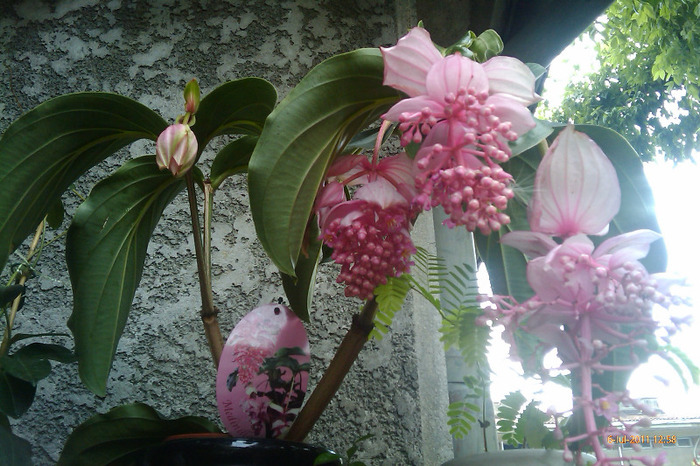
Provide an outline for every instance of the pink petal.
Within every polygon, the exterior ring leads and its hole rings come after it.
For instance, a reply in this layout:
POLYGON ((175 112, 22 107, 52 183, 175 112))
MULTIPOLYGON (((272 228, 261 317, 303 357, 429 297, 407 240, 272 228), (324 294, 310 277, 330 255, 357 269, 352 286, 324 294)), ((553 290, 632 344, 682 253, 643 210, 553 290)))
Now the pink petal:
POLYGON ((562 260, 565 256, 576 258, 583 254, 591 255, 595 246, 586 235, 577 235, 566 239, 564 243, 550 250, 546 256, 533 259, 527 264, 527 278, 528 282, 539 298, 544 301, 553 301, 560 298, 569 301, 592 299, 592 287, 587 268, 576 269, 572 271, 565 271, 562 260))
POLYGON ((453 54, 435 63, 429 71, 427 76, 426 85, 428 95, 438 102, 444 102, 445 97, 450 95, 456 96, 460 89, 466 90, 471 89, 477 94, 484 92, 488 92, 488 79, 481 65, 469 59, 458 54, 453 54))
POLYGON ((578 351, 570 335, 562 330, 559 324, 553 323, 551 324, 528 328, 528 332, 536 336, 553 347, 557 348, 557 355, 565 363, 576 361, 578 360, 578 351))
POLYGON ((413 162, 406 153, 401 153, 394 156, 384 158, 380 160, 376 168, 377 173, 391 182, 408 201, 409 203, 416 194, 413 169, 413 162))
POLYGON ((405 197, 400 194, 397 190, 390 182, 383 178, 377 178, 377 180, 369 183, 358 189, 354 196, 355 199, 362 200, 376 204, 385 209, 392 206, 399 205, 407 206, 408 202, 405 197))
POLYGON ((350 176, 357 171, 358 166, 367 158, 361 155, 341 155, 336 158, 329 168, 326 174, 326 178, 336 178, 340 181, 350 176))
POLYGON ((516 58, 504 56, 498 56, 490 59, 482 65, 488 77, 489 83, 489 95, 504 95, 514 100, 523 105, 527 106, 542 100, 540 96, 535 93, 535 78, 528 66, 516 58))
POLYGON ((534 258, 546 255, 554 248, 558 246, 556 242, 548 235, 539 232, 523 231, 513 231, 502 236, 500 243, 506 245, 513 247, 519 250, 529 257, 534 258))
POLYGON ((594 253, 594 257, 600 257, 606 255, 612 255, 609 261, 609 265, 610 269, 615 269, 622 266, 627 262, 633 262, 643 258, 648 254, 651 243, 661 238, 660 234, 651 230, 642 229, 622 234, 608 239, 599 245, 594 253))
POLYGON ((558 135, 543 158, 536 174, 533 197, 530 206, 529 219, 531 230, 564 237, 580 233, 596 235, 605 230, 611 220, 619 210, 621 193, 615 169, 600 148, 587 135, 574 131, 573 126, 569 126, 558 135))
POLYGON ((331 209, 321 227, 322 232, 324 230, 326 225, 330 224, 333 220, 340 219, 342 225, 348 225, 364 214, 362 207, 368 202, 364 200, 350 200, 337 205, 331 209))
POLYGON ((444 111, 444 105, 427 96, 419 96, 400 101, 389 109, 382 117, 382 118, 386 120, 398 122, 402 114, 416 115, 416 118, 420 116, 419 114, 425 110, 438 118, 442 116, 444 111))
POLYGON ((429 33, 425 29, 416 27, 398 41, 397 45, 387 48, 380 48, 384 61, 384 79, 383 84, 404 92, 411 97, 426 94, 426 78, 428 71, 434 63, 440 60, 442 56, 431 41, 429 33))
POLYGON ((533 290, 542 301, 553 301, 561 295, 560 288, 562 285, 560 279, 552 282, 552 278, 557 278, 557 275, 547 263, 545 257, 539 257, 529 261, 526 270, 527 280, 533 290))
POLYGON ((325 224, 327 216, 331 209, 337 205, 345 201, 345 197, 344 186, 338 182, 332 182, 321 188, 318 194, 314 205, 314 209, 317 213, 319 225, 322 229, 325 224))
POLYGON ((513 130, 519 137, 535 127, 536 123, 532 115, 526 106, 504 95, 495 95, 489 97, 484 104, 493 108, 493 114, 498 117, 503 122, 511 122, 511 130, 513 130))

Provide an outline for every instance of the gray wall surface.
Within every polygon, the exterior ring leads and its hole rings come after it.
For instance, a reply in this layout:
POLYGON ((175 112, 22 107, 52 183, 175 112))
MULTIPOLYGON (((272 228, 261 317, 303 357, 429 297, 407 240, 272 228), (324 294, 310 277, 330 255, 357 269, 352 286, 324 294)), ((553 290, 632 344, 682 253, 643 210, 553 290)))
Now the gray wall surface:
MULTIPOLYGON (((394 2, 370 1, 192 1, 66 0, 54 3, 47 0, 3 1, 0 6, 0 131, 4 131, 14 119, 48 98, 67 93, 87 90, 115 92, 134 98, 172 121, 182 110, 182 87, 195 76, 205 94, 224 81, 256 75, 271 81, 282 98, 312 66, 337 53, 361 47, 391 45, 407 25, 396 19, 412 16, 394 2)), ((76 365, 54 365, 53 373, 39 384, 35 403, 24 417, 12 422, 15 433, 33 442, 35 464, 54 464, 71 429, 89 417, 125 403, 143 401, 168 417, 199 415, 218 421, 214 391, 215 374, 198 317, 200 302, 186 199, 184 192, 166 210, 150 244, 145 271, 111 372, 106 398, 98 398, 80 384, 76 365)), ((451 442, 445 425, 446 391, 443 356, 435 330, 439 323, 434 312, 414 297, 397 317, 388 335, 380 342, 370 342, 308 440, 344 452, 356 438, 369 432, 375 436, 362 444, 359 457, 370 464, 438 464, 452 457, 451 442)), ((245 177, 229 179, 215 197, 213 235, 213 285, 224 336, 246 312, 283 294, 280 277, 257 241, 249 213, 245 177)), ((65 324, 71 312, 71 289, 64 258, 64 246, 61 238, 46 248, 15 329, 24 333, 69 332, 65 324)), ((309 390, 320 377, 361 302, 343 297, 342 287, 334 282, 338 270, 326 265, 319 275, 309 332, 313 367, 309 390)), ((88 194, 94 182, 130 158, 155 152, 153 142, 139 141, 93 169, 74 186, 81 195, 88 194)), ((432 221, 424 215, 418 237, 430 243, 432 221)), ((80 204, 76 194, 66 193, 63 199, 69 214, 80 204)), ((50 240, 69 227, 67 218, 60 229, 47 234, 50 240)), ((211 160, 212 150, 205 154, 204 172, 211 160)))

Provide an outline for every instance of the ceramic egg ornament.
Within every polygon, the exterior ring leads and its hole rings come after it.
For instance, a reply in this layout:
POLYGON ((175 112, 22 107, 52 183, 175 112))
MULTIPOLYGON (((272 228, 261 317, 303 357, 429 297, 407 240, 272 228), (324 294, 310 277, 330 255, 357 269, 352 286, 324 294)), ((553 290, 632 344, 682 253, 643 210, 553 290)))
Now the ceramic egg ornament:
POLYGON ((289 308, 281 304, 268 304, 256 308, 246 315, 235 327, 225 343, 219 364, 216 385, 217 402, 220 416, 230 436, 278 438, 290 428, 300 409, 306 392, 310 357, 308 338, 302 322, 289 308))

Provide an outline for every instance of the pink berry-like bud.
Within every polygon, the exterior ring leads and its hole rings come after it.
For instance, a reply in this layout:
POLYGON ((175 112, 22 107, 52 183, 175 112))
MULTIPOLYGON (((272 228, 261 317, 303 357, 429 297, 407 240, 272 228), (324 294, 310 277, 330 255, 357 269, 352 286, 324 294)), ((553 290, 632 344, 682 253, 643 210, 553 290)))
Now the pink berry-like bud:
POLYGON ((200 89, 196 79, 192 79, 186 85, 183 93, 185 101, 185 111, 193 115, 197 112, 200 101, 200 89))
POLYGON ((173 124, 165 129, 159 136, 156 143, 156 161, 160 169, 169 169, 175 177, 181 177, 191 168, 195 161, 198 149, 198 144, 195 136, 187 124, 173 124))

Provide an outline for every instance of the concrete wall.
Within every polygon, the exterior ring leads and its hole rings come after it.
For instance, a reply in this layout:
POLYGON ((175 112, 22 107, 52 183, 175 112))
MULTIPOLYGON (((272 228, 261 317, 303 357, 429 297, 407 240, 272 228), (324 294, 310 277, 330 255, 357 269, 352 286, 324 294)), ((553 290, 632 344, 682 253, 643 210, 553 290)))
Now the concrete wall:
MULTIPOLYGON (((181 111, 181 91, 186 81, 196 76, 205 95, 219 83, 250 75, 269 79, 283 97, 312 66, 333 54, 361 47, 393 44, 412 16, 410 4, 376 1, 192 1, 66 0, 58 2, 29 0, 0 2, 0 132, 17 117, 48 98, 69 92, 97 90, 121 93, 150 106, 170 121, 181 111)), ((145 272, 119 346, 104 400, 93 395, 79 383, 76 365, 55 366, 53 374, 39 384, 35 402, 27 414, 13 423, 14 432, 33 442, 35 464, 54 464, 71 429, 92 415, 124 403, 143 400, 170 418, 195 414, 217 420, 214 392, 214 370, 197 315, 200 305, 185 193, 167 208, 150 245, 145 272)), ((357 437, 370 432, 376 436, 364 442, 359 456, 370 464, 437 464, 453 456, 444 421, 446 398, 444 360, 435 332, 438 323, 434 312, 413 298, 382 341, 369 343, 309 440, 344 452, 357 437)), ((280 278, 256 240, 248 206, 244 177, 227 181, 215 199, 213 278, 216 304, 223 310, 220 320, 225 334, 249 309, 282 295, 280 278)), ((65 323, 70 313, 71 291, 60 239, 46 249, 18 322, 17 332, 68 332, 65 323)), ((333 281, 338 271, 327 265, 320 274, 309 333, 314 357, 310 387, 315 384, 361 303, 342 297, 342 288, 333 281)), ((86 196, 95 180, 118 167, 126 159, 155 151, 152 142, 138 142, 96 167, 76 184, 76 190, 86 196)), ((419 243, 430 242, 432 221, 426 215, 421 221, 419 243)), ((70 192, 63 197, 68 211, 73 213, 80 201, 70 192)), ((69 226, 66 219, 59 232, 69 226)))

